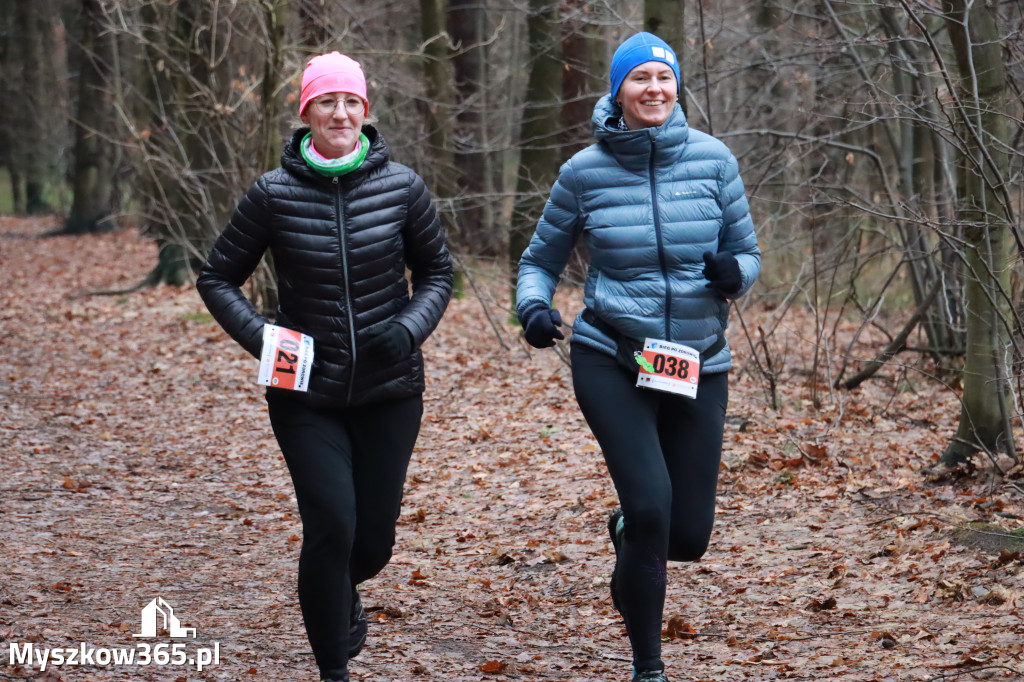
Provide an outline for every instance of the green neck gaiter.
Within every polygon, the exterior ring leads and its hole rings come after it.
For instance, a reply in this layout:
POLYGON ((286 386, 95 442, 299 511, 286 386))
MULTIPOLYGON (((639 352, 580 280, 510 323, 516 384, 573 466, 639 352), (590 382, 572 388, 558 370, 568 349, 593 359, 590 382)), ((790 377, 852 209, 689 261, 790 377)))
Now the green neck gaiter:
POLYGON ((365 134, 360 133, 357 147, 350 154, 334 159, 328 159, 319 154, 312 145, 312 133, 307 133, 300 144, 300 152, 309 166, 322 175, 332 178, 347 174, 359 167, 368 154, 370 144, 365 134))

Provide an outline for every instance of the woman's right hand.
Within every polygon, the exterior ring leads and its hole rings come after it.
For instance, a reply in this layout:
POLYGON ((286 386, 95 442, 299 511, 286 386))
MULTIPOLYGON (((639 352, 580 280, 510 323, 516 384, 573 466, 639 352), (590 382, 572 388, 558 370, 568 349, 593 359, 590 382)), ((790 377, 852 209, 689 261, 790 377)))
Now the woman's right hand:
POLYGON ((538 349, 554 347, 556 339, 560 340, 565 338, 563 332, 557 328, 562 326, 562 320, 558 310, 539 304, 526 309, 520 319, 524 329, 524 337, 530 345, 538 349))

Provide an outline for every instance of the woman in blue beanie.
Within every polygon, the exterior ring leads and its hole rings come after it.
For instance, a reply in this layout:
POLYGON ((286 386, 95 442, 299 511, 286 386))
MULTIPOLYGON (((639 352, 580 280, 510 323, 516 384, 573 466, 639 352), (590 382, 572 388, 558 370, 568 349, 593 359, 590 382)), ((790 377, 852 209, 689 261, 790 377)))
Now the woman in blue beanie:
POLYGON ((611 62, 610 93, 597 103, 592 121, 597 143, 578 153, 563 165, 529 245, 522 256, 518 272, 517 312, 529 344, 546 349, 562 338, 560 313, 551 307, 552 295, 577 239, 582 238, 591 256, 584 291, 585 308, 575 320, 570 346, 575 397, 602 450, 621 504, 607 522, 617 559, 611 579, 612 601, 623 616, 633 652, 633 682, 666 682, 660 646, 668 561, 697 561, 706 551, 711 533, 728 394, 729 346, 725 337, 730 301, 746 293, 760 273, 760 252, 737 162, 723 142, 689 127, 678 102, 680 78, 677 59, 669 44, 649 33, 637 33, 619 46, 611 62))

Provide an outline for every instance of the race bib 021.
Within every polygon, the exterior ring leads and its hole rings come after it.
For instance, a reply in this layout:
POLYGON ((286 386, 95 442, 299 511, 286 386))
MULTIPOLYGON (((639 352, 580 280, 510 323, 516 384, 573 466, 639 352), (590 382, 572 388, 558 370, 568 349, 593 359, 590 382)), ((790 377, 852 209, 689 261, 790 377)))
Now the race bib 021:
POLYGON ((313 338, 294 330, 265 323, 260 367, 257 382, 261 385, 306 392, 314 355, 313 338))
POLYGON ((639 368, 636 386, 656 390, 677 394, 692 398, 696 397, 699 379, 700 361, 699 352, 688 346, 663 340, 646 338, 642 352, 633 353, 639 368))

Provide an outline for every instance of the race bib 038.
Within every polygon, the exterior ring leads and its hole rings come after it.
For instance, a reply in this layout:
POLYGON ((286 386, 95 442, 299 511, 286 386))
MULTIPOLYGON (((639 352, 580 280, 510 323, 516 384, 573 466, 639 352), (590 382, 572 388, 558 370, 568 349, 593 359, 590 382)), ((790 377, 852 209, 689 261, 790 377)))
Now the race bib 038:
POLYGON ((699 379, 700 361, 699 352, 688 346, 663 340, 646 338, 642 353, 636 351, 634 358, 639 367, 636 386, 682 395, 691 398, 696 398, 699 379))

